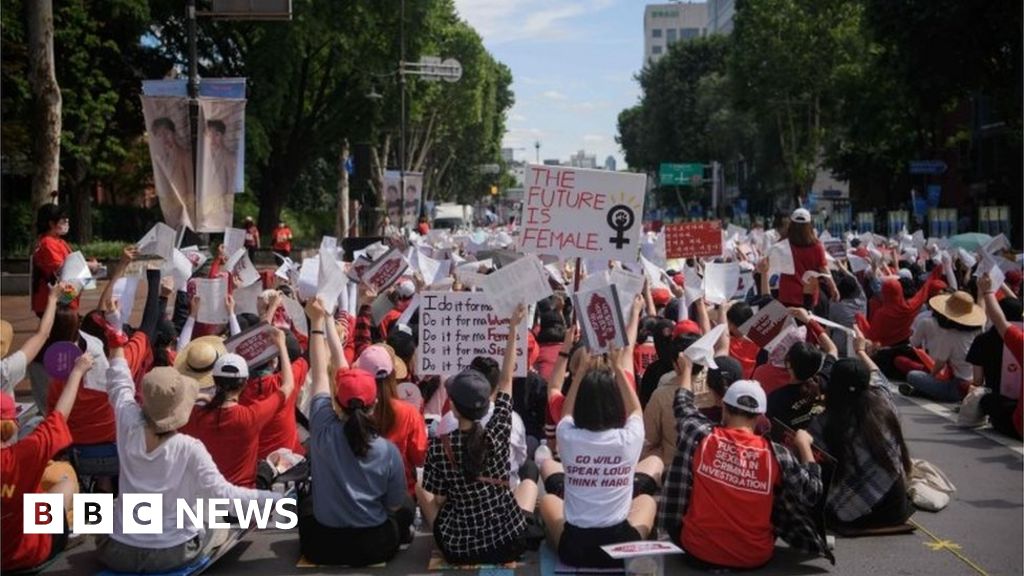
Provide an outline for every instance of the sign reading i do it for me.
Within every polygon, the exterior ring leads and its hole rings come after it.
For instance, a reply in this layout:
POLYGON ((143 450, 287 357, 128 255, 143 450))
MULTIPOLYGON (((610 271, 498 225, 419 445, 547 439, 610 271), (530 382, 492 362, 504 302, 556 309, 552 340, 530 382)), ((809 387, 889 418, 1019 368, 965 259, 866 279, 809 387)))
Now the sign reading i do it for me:
MULTIPOLYGON (((423 292, 420 299, 418 374, 448 376, 456 374, 468 367, 475 356, 490 357, 501 364, 508 340, 509 318, 496 314, 482 292, 423 292)), ((527 326, 525 322, 519 326, 516 342, 516 368, 514 374, 518 377, 526 377, 527 326)))

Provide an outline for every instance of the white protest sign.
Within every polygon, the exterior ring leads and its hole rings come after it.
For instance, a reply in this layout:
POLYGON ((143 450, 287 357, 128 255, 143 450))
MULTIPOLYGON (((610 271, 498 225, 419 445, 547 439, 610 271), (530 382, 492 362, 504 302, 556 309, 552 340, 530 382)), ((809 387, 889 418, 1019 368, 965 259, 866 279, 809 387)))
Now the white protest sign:
POLYGON ((196 293, 200 300, 197 318, 198 322, 209 324, 223 324, 228 322, 229 318, 225 303, 227 291, 227 278, 222 277, 211 279, 195 279, 196 293))
POLYGON ((626 346, 627 338, 623 316, 616 286, 608 285, 585 292, 579 292, 573 295, 576 316, 580 324, 588 350, 593 353, 604 353, 612 347, 622 348, 626 346))
POLYGON ((233 255, 239 248, 244 248, 245 236, 246 234, 244 229, 230 228, 231 227, 225 229, 223 242, 224 246, 224 254, 233 255))
POLYGON ((530 165, 526 168, 525 191, 520 221, 522 225, 518 239, 519 252, 570 257, 599 258, 629 262, 635 261, 639 252, 642 229, 641 224, 646 186, 646 175, 552 166, 530 165))
POLYGON ((987 273, 992 281, 992 286, 994 290, 999 290, 1005 281, 1005 274, 1002 269, 998 266, 994 256, 986 252, 981 252, 981 261, 978 266, 974 275, 975 277, 979 277, 983 274, 987 273))
POLYGON ((276 339, 277 328, 266 322, 261 322, 228 339, 224 343, 227 352, 236 354, 244 358, 250 367, 255 367, 263 364, 278 354, 276 339))
POLYGON ((418 292, 412 298, 405 310, 399 318, 396 323, 397 326, 409 326, 412 317, 420 305, 421 296, 418 292))
POLYGON ((258 314, 258 308, 257 301, 259 296, 263 290, 262 285, 258 283, 254 283, 247 286, 236 287, 232 294, 235 301, 235 309, 236 315, 245 314, 258 314))
POLYGON ((61 268, 60 281, 64 282, 68 282, 74 285, 77 292, 87 288, 92 280, 92 276, 87 263, 83 255, 80 251, 75 251, 67 256, 61 268))
POLYGON ((101 340, 80 330, 79 335, 86 343, 86 352, 92 356, 94 362, 92 368, 86 373, 84 378, 83 387, 92 390, 107 393, 107 381, 106 377, 109 364, 107 357, 104 351, 104 346, 101 340))
POLYGON ((773 300, 766 305, 761 307, 759 311, 739 328, 740 333, 753 342, 760 348, 765 348, 784 330, 786 326, 794 323, 789 315, 787 308, 777 300, 773 300))
POLYGON ((402 252, 393 248, 374 261, 372 265, 362 273, 360 280, 369 287, 379 292, 391 286, 407 269, 408 265, 402 252))
MULTIPOLYGON (((493 312, 481 293, 451 292, 423 292, 421 296, 419 330, 418 375, 438 375, 444 377, 456 374, 466 368, 475 356, 489 357, 501 363, 506 345, 508 333, 508 317, 503 318, 493 312)), ((516 352, 517 365, 514 374, 519 377, 525 377, 527 372, 527 323, 523 322, 517 331, 516 352)))
POLYGON ((714 360, 715 354, 715 350, 717 343, 724 333, 727 328, 727 324, 720 324, 714 328, 687 347, 683 353, 695 364, 702 365, 713 369, 718 367, 714 360))
POLYGON ((295 330, 304 335, 308 335, 308 322, 303 307, 295 298, 286 297, 282 299, 282 306, 285 310, 295 330))
POLYGON ((704 279, 704 296, 707 301, 714 304, 721 304, 729 300, 738 289, 740 277, 740 269, 738 264, 734 262, 724 263, 712 263, 706 263, 704 279))
POLYGON ((308 258, 304 258, 299 271, 297 290, 299 298, 303 300, 307 300, 315 296, 319 282, 319 267, 320 263, 318 257, 312 257, 308 258))
POLYGON ((535 255, 529 254, 484 277, 479 284, 496 314, 503 317, 510 316, 519 303, 530 304, 550 296, 552 293, 543 264, 535 255))
POLYGON ((325 252, 329 254, 333 257, 337 251, 337 238, 330 236, 323 236, 321 242, 320 249, 319 251, 321 254, 325 252))
POLYGON ((659 288, 668 288, 663 279, 664 270, 659 267, 642 256, 641 255, 640 260, 643 270, 652 290, 659 288))
POLYGON ((318 276, 316 297, 319 298, 327 314, 333 315, 342 292, 347 290, 347 278, 339 263, 330 252, 320 251, 319 258, 318 276))
POLYGON ((426 285, 431 285, 448 276, 450 272, 451 260, 437 260, 418 251, 413 251, 413 257, 417 268, 426 285))
MULTIPOLYGON (((1006 398, 1015 399, 1019 399, 1022 389, 1022 377, 1021 366, 1011 350, 1004 344, 1002 352, 1001 378, 1000 385, 1000 394, 1006 398)), ((1020 322, 1010 322, 1019 328, 1024 328, 1024 323, 1020 322)))
POLYGON ((644 276, 627 271, 620 268, 612 269, 608 274, 609 282, 617 287, 623 319, 628 319, 632 310, 633 300, 635 297, 643 292, 644 280, 644 276))
POLYGON ((164 276, 169 276, 173 277, 176 290, 185 290, 189 279, 191 278, 193 271, 193 267, 191 262, 185 253, 177 249, 172 249, 172 258, 164 263, 161 271, 164 276))
POLYGON ((117 301, 122 320, 126 323, 128 323, 133 310, 135 297, 139 283, 141 278, 136 275, 126 275, 116 280, 112 288, 112 296, 117 301))
POLYGON ((260 280, 260 276, 258 271, 249 258, 246 248, 241 248, 235 252, 227 262, 226 267, 237 278, 237 285, 243 287, 252 285, 260 280))
POLYGON ((856 274, 861 272, 866 271, 870 268, 870 262, 866 259, 853 254, 849 254, 848 259, 852 273, 856 274))
POLYGON ((173 228, 161 222, 159 222, 152 227, 137 244, 138 251, 140 255, 148 255, 157 256, 164 259, 170 259, 174 248, 177 234, 173 228))
POLYGON ((347 286, 348 295, 346 312, 351 316, 356 316, 358 312, 358 284, 354 283, 349 283, 347 286))
POLYGON ((1002 233, 999 234, 983 246, 982 251, 987 254, 994 254, 1002 251, 1011 249, 1011 245, 1007 237, 1002 233))
POLYGON ((788 240, 783 240, 773 245, 768 251, 769 263, 769 273, 772 277, 777 274, 795 274, 795 265, 792 252, 792 248, 788 240))
POLYGON ((200 250, 198 246, 188 246, 180 249, 180 251, 190 262, 193 271, 197 270, 203 266, 209 258, 208 254, 200 250))

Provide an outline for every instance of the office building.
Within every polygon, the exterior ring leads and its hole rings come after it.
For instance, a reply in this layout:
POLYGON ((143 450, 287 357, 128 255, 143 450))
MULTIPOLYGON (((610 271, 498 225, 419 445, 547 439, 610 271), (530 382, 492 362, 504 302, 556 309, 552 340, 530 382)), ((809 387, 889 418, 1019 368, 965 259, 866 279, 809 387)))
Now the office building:
POLYGON ((735 12, 735 4, 736 0, 708 0, 707 11, 708 15, 708 19, 706 27, 708 34, 728 34, 732 32, 735 12))
POLYGON ((706 36, 709 18, 708 3, 675 3, 646 5, 644 15, 644 65, 658 61, 667 51, 674 42, 706 36))

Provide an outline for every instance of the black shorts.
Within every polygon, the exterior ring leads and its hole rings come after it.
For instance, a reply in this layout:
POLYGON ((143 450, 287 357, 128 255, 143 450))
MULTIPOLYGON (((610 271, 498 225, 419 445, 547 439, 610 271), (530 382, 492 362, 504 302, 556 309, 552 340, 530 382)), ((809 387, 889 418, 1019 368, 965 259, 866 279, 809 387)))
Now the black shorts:
POLYGON ((620 523, 612 526, 600 528, 577 528, 566 521, 559 543, 558 550, 559 558, 565 563, 574 567, 597 568, 619 568, 623 567, 623 561, 613 559, 600 548, 605 545, 642 540, 642 535, 625 519, 620 523))
POLYGON ((454 565, 502 564, 514 562, 524 554, 528 546, 526 531, 522 532, 511 541, 494 549, 480 552, 470 555, 458 555, 449 551, 445 545, 438 522, 434 524, 434 539, 448 563, 454 565))

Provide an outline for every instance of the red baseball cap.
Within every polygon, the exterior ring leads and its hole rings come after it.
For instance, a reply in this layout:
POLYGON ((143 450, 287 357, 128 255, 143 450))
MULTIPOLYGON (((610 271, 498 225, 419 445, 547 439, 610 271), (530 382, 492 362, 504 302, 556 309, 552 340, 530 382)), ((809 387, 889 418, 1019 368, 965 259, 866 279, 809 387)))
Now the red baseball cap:
POLYGON ((685 283, 685 277, 683 273, 679 272, 672 276, 672 279, 675 284, 680 287, 684 287, 685 283))
POLYGON ((652 299, 656 307, 665 307, 672 298, 671 292, 666 288, 654 288, 651 292, 652 299))
POLYGON ((692 320, 687 319, 677 322, 673 331, 673 338, 685 335, 692 335, 701 336, 701 330, 698 324, 692 320))
POLYGON ((17 420, 17 410, 15 401, 13 397, 6 393, 0 393, 0 420, 17 420))
POLYGON ((335 394, 338 404, 346 408, 351 407, 353 400, 359 400, 364 407, 370 407, 377 399, 377 384, 374 375, 360 369, 349 369, 347 370, 339 370, 336 376, 335 394))

